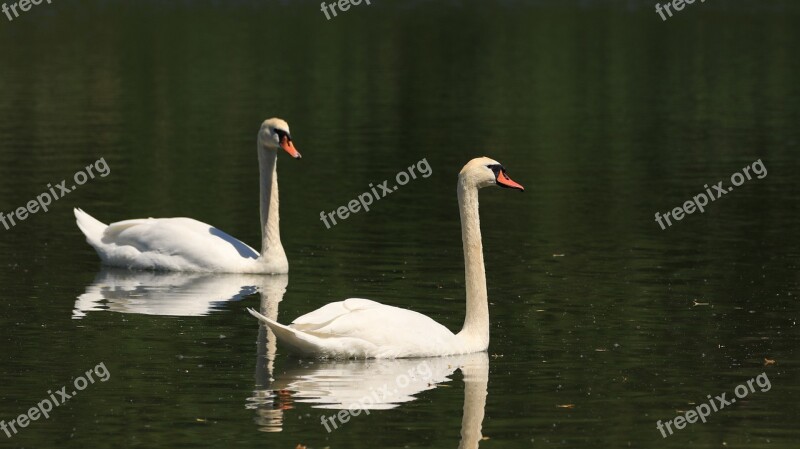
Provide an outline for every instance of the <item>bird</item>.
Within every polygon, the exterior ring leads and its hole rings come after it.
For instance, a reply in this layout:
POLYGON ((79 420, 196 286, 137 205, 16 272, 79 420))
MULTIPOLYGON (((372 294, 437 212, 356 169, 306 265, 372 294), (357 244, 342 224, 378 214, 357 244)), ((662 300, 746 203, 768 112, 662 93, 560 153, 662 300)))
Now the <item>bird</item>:
POLYGON ((402 358, 458 355, 486 351, 489 344, 489 319, 488 300, 479 217, 478 190, 485 187, 497 186, 524 191, 524 187, 511 179, 502 164, 486 156, 470 160, 459 173, 457 184, 457 195, 460 214, 465 267, 466 293, 466 316, 462 330, 457 334, 421 313, 361 298, 353 298, 331 303, 298 318, 287 326, 248 308, 249 313, 268 326, 282 344, 287 346, 290 351, 300 355, 324 358, 402 358))
POLYGON ((276 167, 278 150, 283 149, 296 160, 302 157, 294 145, 288 123, 278 117, 263 121, 257 137, 257 147, 260 175, 260 212, 262 235, 261 253, 244 243, 211 225, 189 218, 151 218, 126 220, 106 225, 79 208, 73 209, 77 224, 86 237, 87 242, 94 248, 104 265, 134 269, 166 271, 266 274, 288 274, 288 261, 280 239, 279 224, 279 203, 276 167))

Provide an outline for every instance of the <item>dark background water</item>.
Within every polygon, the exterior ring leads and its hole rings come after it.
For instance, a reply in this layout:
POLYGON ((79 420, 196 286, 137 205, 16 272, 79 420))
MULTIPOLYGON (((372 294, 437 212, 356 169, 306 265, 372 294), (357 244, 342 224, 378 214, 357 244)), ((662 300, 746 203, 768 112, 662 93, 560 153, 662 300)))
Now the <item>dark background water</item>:
POLYGON ((9 421, 101 361, 112 374, 10 439, 0 432, 0 446, 9 447, 390 447, 457 448, 463 421, 483 411, 481 448, 558 447, 793 448, 800 442, 798 362, 798 148, 800 109, 800 7, 792 1, 694 3, 665 23, 653 11, 654 1, 398 2, 373 0, 327 22, 316 2, 57 2, 39 5, 11 23, 0 16, 0 211, 8 213, 102 156, 111 170, 9 230, 0 230, 0 419, 9 421), (73 222, 72 207, 81 207, 105 222, 148 216, 188 216, 213 224, 257 248, 260 239, 255 135, 262 120, 275 115, 289 120, 302 161, 279 155, 282 238, 292 267, 278 317, 284 322, 333 300, 357 296, 418 310, 457 331, 463 319, 464 282, 455 183, 457 172, 472 157, 487 155, 502 162, 527 192, 481 191, 482 222, 490 300, 492 340, 487 360, 452 363, 469 367, 394 408, 359 416, 328 435, 319 419, 332 411, 313 407, 293 380, 319 378, 324 385, 364 386, 378 367, 391 374, 406 365, 332 364, 294 361, 280 350, 270 363, 264 333, 244 309, 261 305, 256 288, 282 290, 268 281, 231 277, 155 276, 101 272, 97 258, 73 222), (425 157, 434 171, 327 231, 318 217, 425 157), (764 372, 773 385, 663 440, 655 425, 764 372), (663 231, 653 219, 761 158, 768 172, 663 231))

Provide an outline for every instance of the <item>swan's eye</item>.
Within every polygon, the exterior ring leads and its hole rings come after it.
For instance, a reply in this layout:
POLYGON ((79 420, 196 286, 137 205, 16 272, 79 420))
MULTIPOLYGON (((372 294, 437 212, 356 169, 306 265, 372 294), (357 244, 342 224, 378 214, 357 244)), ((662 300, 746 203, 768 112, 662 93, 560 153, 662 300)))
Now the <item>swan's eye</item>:
POLYGON ((491 169, 495 175, 496 178, 500 173, 501 173, 504 168, 501 164, 489 164, 491 165, 487 165, 487 168, 491 169))

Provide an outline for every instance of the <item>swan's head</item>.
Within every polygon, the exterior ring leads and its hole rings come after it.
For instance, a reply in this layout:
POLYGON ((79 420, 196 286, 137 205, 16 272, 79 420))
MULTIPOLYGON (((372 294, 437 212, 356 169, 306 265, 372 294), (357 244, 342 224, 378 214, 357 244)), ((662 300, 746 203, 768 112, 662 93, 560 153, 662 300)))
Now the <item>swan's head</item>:
POLYGON ((264 121, 259 132, 258 141, 260 146, 268 149, 277 151, 280 147, 296 159, 300 159, 301 155, 296 149, 293 144, 289 127, 287 122, 278 118, 272 118, 264 121))
POLYGON ((511 179, 508 175, 505 168, 498 162, 492 159, 486 157, 474 158, 466 164, 459 174, 459 179, 467 185, 471 185, 480 188, 495 185, 502 187, 524 191, 524 187, 511 179))

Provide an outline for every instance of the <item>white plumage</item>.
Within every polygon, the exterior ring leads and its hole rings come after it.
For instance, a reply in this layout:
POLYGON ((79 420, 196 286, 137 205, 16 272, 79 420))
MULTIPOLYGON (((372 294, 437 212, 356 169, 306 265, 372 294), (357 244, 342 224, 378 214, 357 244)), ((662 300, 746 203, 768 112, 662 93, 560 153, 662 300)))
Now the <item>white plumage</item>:
POLYGON ((288 272, 288 262, 280 240, 279 223, 279 204, 276 165, 278 148, 282 148, 296 158, 301 158, 291 140, 288 124, 281 119, 269 119, 263 123, 258 135, 258 150, 260 173, 262 244, 261 253, 226 233, 210 225, 190 218, 132 219, 106 225, 80 209, 74 209, 77 224, 104 264, 111 266, 150 270, 231 273, 254 273, 283 274, 288 272))
POLYGON ((429 317, 413 311, 386 305, 368 299, 354 298, 328 304, 293 321, 291 325, 285 326, 251 309, 250 313, 268 326, 288 349, 304 355, 344 358, 399 358, 455 355, 486 351, 489 343, 489 315, 478 210, 478 188, 494 185, 523 190, 522 186, 511 180, 501 165, 490 158, 477 158, 469 162, 460 173, 458 183, 458 196, 462 227, 462 237, 465 260, 466 296, 466 318, 461 332, 455 334, 429 317))

